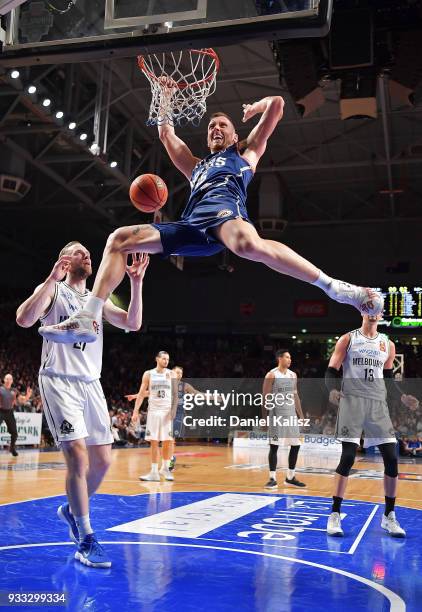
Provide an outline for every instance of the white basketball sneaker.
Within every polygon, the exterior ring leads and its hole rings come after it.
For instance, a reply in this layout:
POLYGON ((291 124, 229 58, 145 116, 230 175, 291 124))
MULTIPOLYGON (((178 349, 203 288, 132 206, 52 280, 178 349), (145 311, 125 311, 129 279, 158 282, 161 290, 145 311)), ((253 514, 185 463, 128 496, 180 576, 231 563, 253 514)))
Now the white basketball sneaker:
POLYGON ((383 312, 384 306, 384 300, 381 294, 370 288, 359 287, 346 282, 334 279, 332 282, 328 292, 328 295, 336 301, 340 303, 345 303, 354 306, 361 314, 376 315, 383 312))
POLYGON ((406 537, 406 533, 404 529, 400 525, 395 515, 395 511, 390 511, 387 517, 383 514, 381 523, 381 527, 389 533, 393 537, 398 538, 402 538, 406 537))
POLYGON ((160 482, 160 476, 158 472, 156 471, 151 471, 151 472, 143 476, 138 477, 141 481, 160 482))
POLYGON ((341 526, 341 518, 340 513, 336 512, 332 512, 328 517, 327 528, 327 534, 333 536, 341 537, 344 536, 344 533, 341 526))
POLYGON ((66 344, 70 343, 81 342, 91 343, 96 340, 99 332, 99 324, 91 314, 84 311, 80 311, 59 324, 53 325, 43 326, 38 329, 39 334, 44 338, 53 342, 66 344))
POLYGON ((171 471, 168 469, 164 467, 160 469, 159 474, 161 476, 166 480, 169 481, 174 481, 174 477, 171 471))

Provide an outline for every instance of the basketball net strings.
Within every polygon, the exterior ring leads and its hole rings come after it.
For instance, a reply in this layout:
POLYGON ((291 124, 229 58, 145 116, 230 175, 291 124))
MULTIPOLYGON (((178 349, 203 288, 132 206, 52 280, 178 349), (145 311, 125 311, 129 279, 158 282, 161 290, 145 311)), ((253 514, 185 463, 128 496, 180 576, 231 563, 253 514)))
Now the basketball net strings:
POLYGON ((190 122, 197 126, 206 111, 206 98, 216 90, 216 68, 214 59, 205 53, 195 53, 189 52, 189 66, 185 68, 186 62, 186 52, 181 51, 177 54, 172 52, 159 55, 152 54, 144 58, 147 70, 145 74, 150 82, 152 94, 149 114, 148 125, 160 125, 165 124, 176 125, 184 125, 190 122), (170 96, 162 95, 162 87, 158 80, 161 77, 166 77, 174 81, 175 87, 170 96))

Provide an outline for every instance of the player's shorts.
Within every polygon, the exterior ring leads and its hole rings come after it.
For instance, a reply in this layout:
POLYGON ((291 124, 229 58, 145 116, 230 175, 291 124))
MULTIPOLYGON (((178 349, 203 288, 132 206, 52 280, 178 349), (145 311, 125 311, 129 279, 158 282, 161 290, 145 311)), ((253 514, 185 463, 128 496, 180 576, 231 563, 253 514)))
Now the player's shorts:
POLYGON ((185 414, 183 409, 181 410, 178 409, 176 415, 176 416, 173 422, 173 430, 174 438, 183 438, 185 434, 185 426, 183 422, 184 414, 185 414))
POLYGON ((103 445, 113 443, 110 419, 106 400, 99 380, 85 382, 75 379, 64 377, 41 375, 39 379, 39 387, 45 416, 50 430, 57 445, 64 441, 84 439, 87 445, 103 445))
POLYGON ((396 443, 396 439, 394 430, 388 410, 388 406, 386 401, 348 395, 340 398, 339 408, 336 426, 335 437, 340 441, 351 442, 359 444, 364 431, 364 448, 385 443, 396 443))
POLYGON ((160 233, 163 250, 163 256, 167 257, 171 255, 190 256, 200 257, 205 256, 211 256, 223 250, 225 246, 216 238, 212 230, 230 220, 241 218, 251 223, 245 207, 239 205, 235 198, 219 198, 215 197, 204 200, 196 205, 190 215, 179 221, 166 223, 156 223, 152 224, 160 233))
POLYGON ((168 441, 173 440, 173 424, 171 415, 171 411, 157 410, 148 410, 147 416, 145 436, 145 440, 164 441, 168 441))
POLYGON ((283 424, 297 416, 295 411, 287 408, 283 409, 277 409, 269 411, 269 415, 268 440, 270 444, 286 446, 293 446, 300 445, 300 429, 297 425, 283 424), (276 419, 282 419, 280 425, 276 419))

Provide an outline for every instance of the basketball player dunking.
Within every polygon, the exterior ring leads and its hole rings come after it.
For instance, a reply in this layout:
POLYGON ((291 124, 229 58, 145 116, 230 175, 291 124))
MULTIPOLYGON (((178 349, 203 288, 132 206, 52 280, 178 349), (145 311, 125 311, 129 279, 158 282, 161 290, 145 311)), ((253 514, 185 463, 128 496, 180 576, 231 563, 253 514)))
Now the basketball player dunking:
POLYGON ((172 409, 173 383, 174 376, 167 367, 169 362, 169 354, 165 351, 159 351, 156 356, 156 367, 143 373, 140 389, 136 399, 131 421, 133 425, 137 424, 139 417, 139 410, 144 399, 148 396, 148 407, 145 440, 150 441, 151 449, 151 469, 149 473, 138 478, 144 481, 160 481, 160 476, 171 482, 175 478, 169 469, 172 452, 173 434, 173 413, 172 409), (158 468, 159 446, 162 441, 162 465, 159 472, 158 468))
MULTIPOLYGON (((383 300, 381 295, 371 290, 333 279, 285 245, 259 236, 248 216, 246 208, 247 187, 254 175, 258 162, 266 150, 267 142, 283 115, 284 100, 279 96, 269 96, 251 104, 243 104, 243 122, 247 121, 256 115, 260 115, 259 121, 244 141, 240 142, 232 121, 224 112, 212 114, 208 126, 207 144, 211 154, 203 159, 194 156, 186 143, 177 136, 173 127, 159 118, 159 136, 172 162, 191 183, 191 195, 179 222, 122 227, 109 236, 90 300, 82 311, 61 324, 40 328, 41 335, 55 342, 71 343, 79 340, 94 342, 97 336, 95 323, 99 319, 105 302, 124 277, 126 252, 141 251, 153 254, 203 256, 212 255, 226 248, 241 257, 263 263, 278 272, 315 285, 336 301, 353 305, 361 312, 375 313, 382 312, 383 300)), ((162 83, 162 100, 172 96, 173 90, 172 80, 163 78, 162 83)))
MULTIPOLYGON (((99 487, 111 463, 111 445, 113 441, 110 426, 110 419, 105 398, 100 382, 102 359, 102 344, 103 326, 101 319, 98 325, 98 341, 91 346, 81 342, 63 346, 53 344, 44 339, 39 377, 39 385, 45 416, 56 443, 61 448, 67 465, 66 488, 68 502, 58 508, 58 516, 68 525, 70 538, 79 546, 74 557, 86 566, 105 568, 110 567, 111 562, 103 547, 99 544, 91 526, 89 511, 89 499, 99 487)), ((92 273, 90 253, 80 242, 72 241, 64 247, 45 282, 37 287, 32 295, 17 309, 17 323, 23 327, 31 327, 39 318, 44 325, 57 323, 82 308, 91 294, 86 288, 86 280, 92 273)), ((138 330, 142 323, 142 291, 143 279, 149 260, 147 255, 133 255, 132 264, 125 267, 131 283, 131 301, 127 312, 117 307, 109 299, 105 304, 103 313, 105 320, 117 327, 127 330, 138 330)))
POLYGON ((269 455, 269 480, 265 486, 266 489, 277 489, 276 473, 277 465, 277 454, 279 445, 290 445, 288 460, 288 468, 284 484, 300 488, 307 486, 295 477, 295 470, 300 448, 300 431, 298 425, 281 426, 274 422, 273 417, 279 417, 290 421, 292 417, 297 417, 303 420, 303 414, 300 400, 297 390, 297 378, 296 373, 289 369, 292 361, 290 353, 285 349, 280 349, 275 353, 278 365, 267 373, 264 380, 263 392, 264 400, 269 393, 277 399, 275 408, 265 411, 265 417, 269 416, 270 422, 268 429, 268 438, 270 446, 269 455))
POLYGON ((419 403, 415 397, 403 394, 393 379, 393 365, 395 354, 395 344, 385 335, 377 332, 379 316, 364 315, 361 328, 343 335, 337 343, 326 373, 326 384, 330 394, 330 402, 339 405, 336 429, 336 438, 342 442, 342 452, 340 461, 336 470, 332 511, 328 519, 327 534, 334 536, 343 536, 340 511, 350 471, 354 464, 356 453, 363 430, 365 439, 364 447, 378 446, 384 462, 384 477, 385 509, 382 518, 381 527, 394 537, 405 537, 405 533, 396 518, 394 511, 398 479, 397 445, 387 403, 387 396, 398 399, 410 409, 416 409, 419 403), (342 380, 339 371, 341 366, 343 371, 342 380), (387 379, 387 388, 383 378, 387 379))

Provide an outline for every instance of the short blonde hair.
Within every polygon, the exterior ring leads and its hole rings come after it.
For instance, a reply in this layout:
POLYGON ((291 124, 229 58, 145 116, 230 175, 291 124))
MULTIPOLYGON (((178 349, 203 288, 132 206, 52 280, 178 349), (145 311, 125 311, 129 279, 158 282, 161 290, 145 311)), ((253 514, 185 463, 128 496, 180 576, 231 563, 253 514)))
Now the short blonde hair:
POLYGON ((76 244, 82 244, 78 241, 74 240, 66 244, 61 250, 59 254, 59 258, 63 256, 69 248, 75 245, 76 244))

